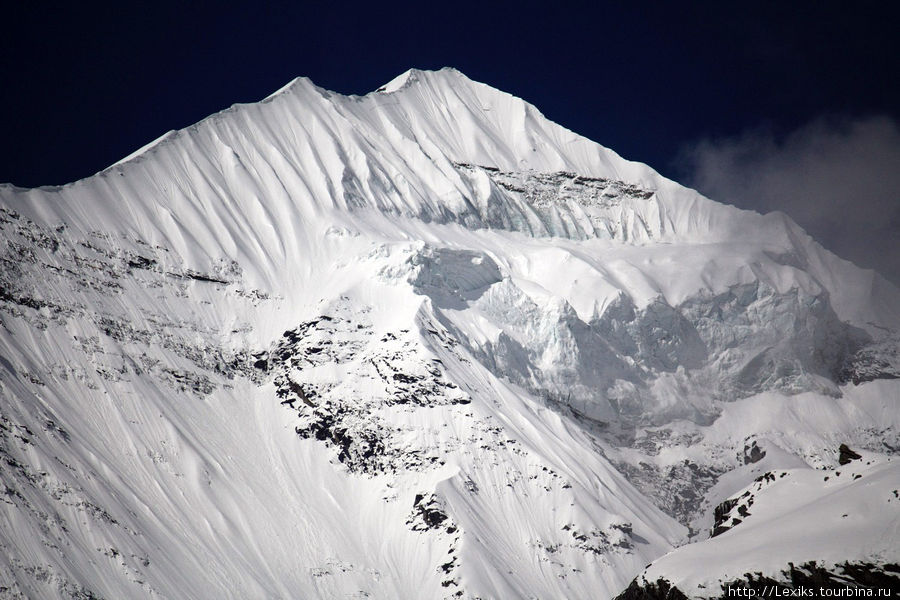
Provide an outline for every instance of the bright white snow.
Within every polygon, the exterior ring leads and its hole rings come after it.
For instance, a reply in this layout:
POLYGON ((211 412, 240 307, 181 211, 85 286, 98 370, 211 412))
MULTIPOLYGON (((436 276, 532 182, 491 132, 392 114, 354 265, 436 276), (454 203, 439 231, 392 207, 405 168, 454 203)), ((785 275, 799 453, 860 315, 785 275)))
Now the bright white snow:
MULTIPOLYGON (((687 540, 687 524, 707 526, 711 505, 746 487, 757 474, 738 457, 751 438, 766 449, 769 469, 787 469, 816 507, 808 518, 828 522, 837 504, 816 500, 823 458, 841 442, 875 451, 897 436, 897 382, 839 382, 837 371, 865 344, 878 341, 879 355, 856 369, 885 369, 900 323, 900 293, 887 282, 830 254, 783 215, 760 215, 716 203, 551 122, 524 101, 446 70, 407 72, 368 96, 341 96, 300 78, 259 103, 233 107, 156 141, 95 176, 62 187, 25 190, 0 185, 0 223, 6 243, 0 311, 0 446, 5 497, 0 509, 0 585, 27 597, 141 597, 610 598, 651 562, 687 540), (670 496, 697 488, 697 499, 675 507, 670 496)), ((706 561, 729 539, 764 539, 788 501, 773 499, 768 518, 695 546, 706 561)), ((856 513, 861 536, 897 521, 874 505, 856 513)), ((881 546, 847 545, 848 555, 897 560, 897 545, 885 537, 881 546)), ((895 474, 894 463, 878 456, 860 481, 884 487, 895 474)), ((841 482, 841 503, 861 502, 867 488, 841 482)), ((789 558, 835 539, 827 532, 784 554, 789 558)))

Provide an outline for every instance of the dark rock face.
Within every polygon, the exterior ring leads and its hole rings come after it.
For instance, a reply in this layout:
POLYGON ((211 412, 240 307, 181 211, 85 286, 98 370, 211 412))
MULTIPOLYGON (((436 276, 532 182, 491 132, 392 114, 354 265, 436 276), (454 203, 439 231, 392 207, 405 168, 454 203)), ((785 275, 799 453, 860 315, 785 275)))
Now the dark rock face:
POLYGON ((743 455, 743 460, 744 464, 753 464, 763 459, 766 455, 766 451, 759 447, 755 440, 749 445, 745 445, 743 455))
POLYGON ((667 580, 663 578, 659 578, 656 582, 648 582, 644 581, 640 584, 636 578, 615 600, 687 600, 687 597, 678 588, 674 586, 667 580))
POLYGON ((710 537, 716 537, 740 524, 751 515, 750 509, 754 503, 756 493, 777 480, 787 476, 788 472, 773 472, 769 471, 756 478, 754 485, 739 496, 727 499, 714 508, 714 525, 710 533, 710 537))
MULTIPOLYGON (((813 561, 797 566, 791 563, 775 577, 756 573, 746 573, 743 578, 732 580, 721 584, 721 595, 704 594, 704 598, 717 598, 721 600, 739 597, 820 597, 821 590, 832 590, 835 597, 847 596, 847 590, 850 596, 895 598, 900 596, 900 565, 889 563, 878 565, 866 562, 837 564, 832 568, 826 568, 813 561)), ((663 577, 651 583, 638 576, 615 600, 687 600, 687 596, 663 577)))
POLYGON ((449 543, 446 561, 438 566, 438 570, 444 575, 441 586, 448 589, 449 597, 458 598, 464 595, 457 574, 459 563, 459 555, 457 551, 460 539, 461 532, 448 513, 442 499, 436 494, 419 493, 415 496, 413 504, 413 511, 406 523, 411 530, 422 533, 428 532, 441 534, 449 538, 449 543))
MULTIPOLYGON (((305 322, 287 332, 268 350, 251 354, 258 369, 272 376, 280 403, 296 411, 300 423, 294 428, 301 438, 317 440, 337 449, 337 460, 352 472, 372 475, 412 469, 419 470, 442 464, 440 448, 400 449, 394 439, 404 433, 378 413, 386 408, 402 411, 428 410, 443 406, 464 406, 471 402, 469 396, 447 377, 441 361, 427 358, 415 332, 404 330, 386 332, 376 335, 372 325, 365 320, 366 308, 339 305, 331 312, 305 322), (314 375, 316 368, 324 365, 333 367, 344 376, 324 380, 314 375)), ((425 328, 422 332, 431 337, 439 334, 437 330, 425 328)))
POLYGON ((413 513, 407 523, 413 531, 422 531, 439 529, 446 524, 447 533, 455 533, 457 529, 448 518, 442 503, 436 495, 432 494, 427 496, 421 493, 415 496, 413 507, 413 513))
POLYGON ((855 452, 851 449, 845 444, 841 444, 839 447, 839 465, 846 465, 854 460, 858 460, 862 458, 859 454, 855 452))
POLYGON ((732 498, 720 503, 714 510, 714 526, 711 532, 711 537, 715 537, 731 528, 724 523, 730 519, 730 512, 738 503, 738 499, 732 498))
POLYGON ((714 510, 714 524, 709 537, 715 537, 741 524, 746 517, 750 516, 749 508, 754 504, 754 495, 749 491, 745 491, 740 497, 728 499, 717 506, 714 510))
POLYGON ((630 229, 622 219, 594 217, 587 220, 576 218, 584 213, 585 208, 613 208, 629 201, 648 202, 656 192, 618 180, 583 176, 568 172, 527 173, 502 171, 494 167, 455 163, 460 172, 467 176, 477 172, 487 175, 491 183, 491 192, 484 207, 473 206, 459 214, 443 217, 475 226, 527 231, 537 235, 553 235, 581 239, 596 237, 628 240, 637 234, 652 237, 652 228, 640 220, 630 229), (510 216, 518 213, 524 204, 534 211, 532 220, 514 219, 510 216))

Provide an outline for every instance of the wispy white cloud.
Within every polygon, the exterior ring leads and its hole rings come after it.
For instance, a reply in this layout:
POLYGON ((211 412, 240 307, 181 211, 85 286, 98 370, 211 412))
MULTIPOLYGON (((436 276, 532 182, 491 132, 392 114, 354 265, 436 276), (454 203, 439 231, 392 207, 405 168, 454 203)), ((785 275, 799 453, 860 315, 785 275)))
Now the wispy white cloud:
POLYGON ((679 167, 686 173, 687 183, 711 198, 763 212, 780 210, 788 214, 827 248, 863 267, 874 268, 900 286, 900 129, 895 121, 886 116, 851 119, 820 118, 782 138, 763 128, 732 138, 702 141, 682 151, 679 167))

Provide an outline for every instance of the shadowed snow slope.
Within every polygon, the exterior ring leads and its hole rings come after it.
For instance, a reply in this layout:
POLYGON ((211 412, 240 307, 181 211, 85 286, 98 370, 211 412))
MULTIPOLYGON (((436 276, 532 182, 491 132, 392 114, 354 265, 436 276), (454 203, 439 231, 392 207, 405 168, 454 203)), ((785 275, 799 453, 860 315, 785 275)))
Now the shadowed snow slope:
MULTIPOLYGON (((842 441, 875 454, 897 449, 900 291, 871 271, 864 271, 826 251, 783 214, 760 215, 716 203, 545 119, 534 106, 447 69, 436 72, 411 70, 368 96, 341 96, 299 79, 257 104, 238 105, 159 139, 93 177, 60 187, 27 190, 0 185, 0 455, 4 493, 0 507, 0 591, 11 597, 141 597, 612 598, 648 564, 689 539, 701 547, 714 505, 753 482, 760 452, 770 469, 830 468, 830 454, 842 441), (809 413, 813 427, 759 415, 765 415, 809 413)), ((849 545, 847 560, 896 561, 897 547, 880 548, 876 556, 849 545)), ((872 529, 889 518, 870 510, 862 517, 872 529)))

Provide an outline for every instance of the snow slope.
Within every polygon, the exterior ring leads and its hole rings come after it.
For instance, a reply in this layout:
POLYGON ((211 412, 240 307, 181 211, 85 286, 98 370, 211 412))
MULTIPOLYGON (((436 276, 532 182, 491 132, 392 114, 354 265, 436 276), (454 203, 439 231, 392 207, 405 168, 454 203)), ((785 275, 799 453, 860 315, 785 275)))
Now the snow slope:
POLYGON ((6 491, 0 517, 0 588, 9 597, 258 597, 501 598, 614 597, 650 562, 688 540, 722 496, 753 482, 742 453, 755 442, 777 469, 813 465, 841 442, 885 453, 897 448, 898 356, 900 290, 824 250, 783 214, 759 215, 714 202, 553 123, 520 99, 447 70, 407 72, 368 96, 341 96, 299 79, 257 104, 237 105, 186 129, 168 134, 99 174, 66 186, 26 190, 0 185, 0 225, 5 243, 0 282, 0 471, 6 491), (738 418, 737 414, 794 414, 797 405, 822 418, 800 438, 790 419, 738 418), (878 398, 880 411, 853 409, 857 397, 878 398))
POLYGON ((897 566, 897 540, 900 535, 900 473, 896 459, 868 456, 836 469, 821 470, 804 467, 781 471, 768 471, 734 497, 725 524, 732 527, 705 542, 684 546, 649 565, 635 581, 643 585, 664 580, 690 598, 726 598, 729 588, 753 587, 754 579, 770 578, 782 597, 797 589, 817 590, 823 585, 841 590, 846 587, 869 588, 883 597, 896 593, 900 578, 897 566), (852 567, 888 565, 885 582, 877 584, 854 577, 852 567), (813 575, 817 572, 834 574, 834 581, 820 580, 816 585, 799 583, 808 574, 813 575))

